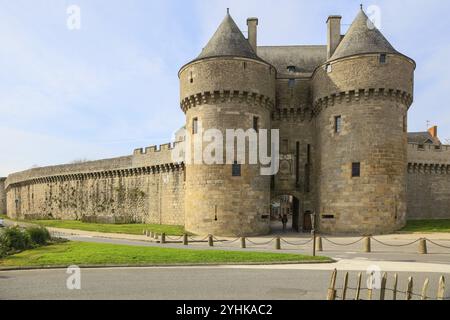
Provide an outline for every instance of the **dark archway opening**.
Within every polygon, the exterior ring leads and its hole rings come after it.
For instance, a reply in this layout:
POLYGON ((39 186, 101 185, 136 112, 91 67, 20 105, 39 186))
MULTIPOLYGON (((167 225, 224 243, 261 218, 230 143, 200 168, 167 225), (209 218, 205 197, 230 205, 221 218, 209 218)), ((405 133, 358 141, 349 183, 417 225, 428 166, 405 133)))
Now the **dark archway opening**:
POLYGON ((300 232, 300 203, 298 198, 294 196, 290 195, 280 195, 272 199, 271 208, 271 217, 270 215, 272 233, 281 233, 296 232, 300 232))

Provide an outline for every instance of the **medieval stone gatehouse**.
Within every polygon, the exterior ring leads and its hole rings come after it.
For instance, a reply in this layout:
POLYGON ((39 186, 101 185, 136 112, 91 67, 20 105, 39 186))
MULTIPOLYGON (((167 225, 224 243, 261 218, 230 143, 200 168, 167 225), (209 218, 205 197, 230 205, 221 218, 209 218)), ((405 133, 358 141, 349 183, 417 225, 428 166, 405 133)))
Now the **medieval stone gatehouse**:
POLYGON ((392 232, 404 226, 406 218, 450 218, 450 146, 441 145, 436 128, 424 133, 407 134, 407 115, 413 99, 415 61, 395 49, 361 10, 345 35, 341 35, 341 16, 330 16, 327 21, 327 45, 257 46, 257 18, 248 19, 248 40, 228 14, 198 57, 182 67, 179 73, 181 92, 181 109, 186 115, 186 129, 176 143, 193 143, 200 123, 203 129, 215 129, 225 134, 225 129, 279 129, 280 160, 278 173, 273 176, 260 175, 261 165, 244 163, 198 164, 185 158, 179 161, 173 159, 173 144, 134 150, 133 155, 115 159, 34 169, 10 175, 6 181, 0 180, 0 202, 6 195, 6 206, 0 208, 13 218, 46 218, 121 223, 141 222, 185 225, 187 230, 199 234, 212 234, 228 236, 268 234, 272 207, 277 198, 290 199, 293 228, 299 231, 310 227, 310 213, 317 213, 319 229, 323 232, 356 233, 392 232))

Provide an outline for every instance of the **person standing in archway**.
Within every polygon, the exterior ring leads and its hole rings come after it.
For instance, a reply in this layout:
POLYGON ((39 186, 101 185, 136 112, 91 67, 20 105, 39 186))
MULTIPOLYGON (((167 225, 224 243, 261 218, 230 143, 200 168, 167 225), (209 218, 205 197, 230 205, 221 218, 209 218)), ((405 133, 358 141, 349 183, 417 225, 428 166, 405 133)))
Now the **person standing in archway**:
POLYGON ((287 232, 286 231, 288 220, 288 218, 286 214, 283 214, 282 219, 283 228, 283 232, 287 232))

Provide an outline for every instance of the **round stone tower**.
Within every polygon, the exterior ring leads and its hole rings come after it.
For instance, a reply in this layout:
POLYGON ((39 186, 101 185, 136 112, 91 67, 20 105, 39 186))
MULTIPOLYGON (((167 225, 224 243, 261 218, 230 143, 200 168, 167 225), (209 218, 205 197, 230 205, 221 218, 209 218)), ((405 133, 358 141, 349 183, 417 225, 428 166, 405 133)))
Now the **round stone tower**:
POLYGON ((319 215, 319 229, 324 232, 361 233, 368 234, 390 232, 400 228, 405 224, 406 206, 407 142, 407 112, 413 100, 413 76, 416 62, 396 51, 381 33, 371 22, 362 9, 329 60, 315 71, 313 78, 313 105, 316 135, 316 150, 318 198, 316 204, 319 215))
MULTIPOLYGON (((185 222, 186 230, 197 234, 211 234, 224 236, 261 235, 270 232, 270 176, 261 176, 259 164, 250 164, 248 156, 249 144, 246 138, 246 160, 243 164, 238 157, 225 146, 231 142, 227 135, 227 131, 240 129, 248 133, 248 129, 270 129, 271 125, 270 111, 274 103, 276 70, 269 64, 259 58, 249 42, 243 35, 228 13, 223 22, 198 58, 182 67, 179 73, 181 92, 181 106, 186 115, 186 136, 187 140, 186 167, 185 222)), ((236 146, 238 139, 233 139, 230 144, 236 146)))

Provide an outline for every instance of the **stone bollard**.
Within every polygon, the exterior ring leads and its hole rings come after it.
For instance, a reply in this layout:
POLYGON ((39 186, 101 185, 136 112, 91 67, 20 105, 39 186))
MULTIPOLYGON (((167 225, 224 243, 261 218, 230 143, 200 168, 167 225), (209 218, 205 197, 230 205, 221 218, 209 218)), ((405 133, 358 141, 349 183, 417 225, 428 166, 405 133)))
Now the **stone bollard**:
POLYGON ((212 235, 208 235, 208 243, 210 247, 213 247, 214 246, 214 242, 213 237, 212 235))
POLYGON ((154 235, 154 239, 157 240, 159 239, 159 237, 157 233, 155 231, 154 235))
POLYGON ((317 236, 316 239, 316 250, 317 252, 321 252, 323 251, 323 247, 322 238, 319 236, 317 236))
POLYGON ((241 237, 241 248, 245 249, 246 247, 246 238, 245 237, 241 237))
POLYGON ((147 229, 145 232, 145 236, 148 237, 150 236, 150 233, 147 229))
POLYGON ((147 230, 144 229, 143 231, 143 235, 146 235, 147 230))
POLYGON ((370 237, 365 237, 363 241, 363 252, 368 253, 372 252, 371 251, 371 237, 369 236, 370 237))
POLYGON ((281 239, 282 238, 278 237, 274 240, 276 240, 275 243, 275 249, 277 250, 281 250, 281 239))
POLYGON ((152 231, 150 231, 150 237, 154 239, 155 237, 155 233, 152 231))
POLYGON ((167 234, 163 233, 161 235, 161 244, 165 244, 166 242, 166 235, 167 234))
POLYGON ((427 243, 426 239, 421 239, 419 242, 419 254, 425 254, 429 253, 427 251, 427 243))
POLYGON ((185 234, 183 236, 183 245, 187 246, 188 244, 188 236, 189 235, 185 234))

